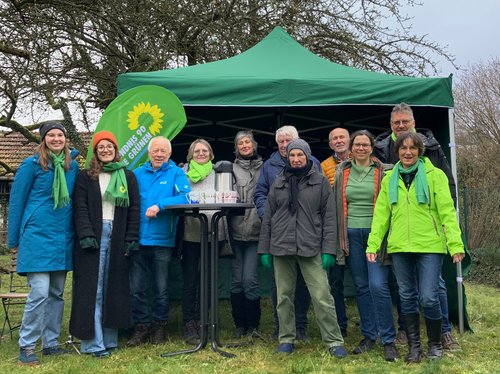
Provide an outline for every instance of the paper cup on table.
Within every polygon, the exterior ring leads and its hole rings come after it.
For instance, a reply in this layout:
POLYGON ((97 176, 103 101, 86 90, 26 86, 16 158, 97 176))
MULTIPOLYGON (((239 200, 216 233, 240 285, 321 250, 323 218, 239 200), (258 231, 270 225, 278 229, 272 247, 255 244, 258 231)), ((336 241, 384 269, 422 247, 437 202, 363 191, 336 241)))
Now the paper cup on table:
POLYGON ((225 192, 219 191, 220 192, 216 192, 216 203, 223 203, 224 201, 224 196, 225 192))
POLYGON ((206 204, 214 204, 216 201, 216 192, 214 191, 204 191, 202 194, 204 202, 206 204))
POLYGON ((188 203, 189 202, 191 204, 199 204, 200 202, 200 194, 201 193, 192 191, 187 194, 188 203))
POLYGON ((227 191, 226 193, 225 191, 224 201, 222 202, 227 203, 236 203, 237 201, 237 192, 235 191, 227 191))

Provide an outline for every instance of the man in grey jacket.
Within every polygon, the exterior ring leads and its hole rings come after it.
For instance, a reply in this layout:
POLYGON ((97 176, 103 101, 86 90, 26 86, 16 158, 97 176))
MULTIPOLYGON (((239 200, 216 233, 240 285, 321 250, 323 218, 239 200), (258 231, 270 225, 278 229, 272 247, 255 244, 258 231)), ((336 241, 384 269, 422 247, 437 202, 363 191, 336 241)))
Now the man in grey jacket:
POLYGON ((326 272, 335 262, 335 256, 343 254, 335 252, 335 240, 336 218, 333 195, 329 181, 312 164, 310 146, 303 139, 297 139, 290 142, 287 147, 287 163, 284 170, 276 178, 268 193, 259 241, 259 252, 263 266, 271 267, 273 262, 277 289, 277 311, 279 319, 279 341, 278 352, 288 354, 294 352, 294 341, 296 337, 294 298, 298 267, 302 273, 311 297, 322 338, 331 355, 340 358, 344 357, 348 354, 343 346, 344 342, 337 322, 334 301, 330 291, 326 272))

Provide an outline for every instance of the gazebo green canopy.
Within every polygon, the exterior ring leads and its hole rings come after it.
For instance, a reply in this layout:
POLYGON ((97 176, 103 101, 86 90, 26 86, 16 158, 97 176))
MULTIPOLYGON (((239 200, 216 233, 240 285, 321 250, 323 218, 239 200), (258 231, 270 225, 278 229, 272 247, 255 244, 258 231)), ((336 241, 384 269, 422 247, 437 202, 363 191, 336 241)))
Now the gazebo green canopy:
MULTIPOLYGON (((184 159, 189 145, 195 138, 205 138, 213 145, 216 159, 233 159, 234 139, 237 130, 252 129, 259 144, 259 153, 266 158, 275 148, 274 131, 284 124, 292 124, 296 126, 301 137, 308 141, 316 157, 321 160, 332 154, 328 146, 328 133, 334 127, 341 126, 350 130, 367 129, 376 134, 389 129, 390 110, 401 101, 412 105, 417 126, 431 129, 449 157, 456 179, 456 161, 454 143, 452 76, 444 78, 428 78, 406 77, 366 71, 337 64, 316 55, 301 45, 281 28, 277 26, 271 33, 255 46, 233 57, 218 61, 163 71, 123 73, 118 76, 118 94, 139 85, 159 85, 175 93, 183 104, 188 118, 187 125, 173 142, 173 159, 180 162, 184 159)), ((447 264, 449 299, 455 299, 454 276, 453 265, 447 264)), ((450 304, 453 320, 457 318, 456 302, 450 304)))
POLYGON ((224 60, 176 69, 151 72, 142 72, 122 74, 118 79, 118 94, 138 85, 154 84, 162 86, 174 92, 185 106, 248 106, 252 107, 281 106, 363 105, 392 105, 404 101, 414 105, 453 107, 453 99, 451 91, 451 78, 418 78, 397 76, 360 70, 331 62, 314 54, 302 46, 281 28, 277 27, 259 43, 245 52, 224 60))

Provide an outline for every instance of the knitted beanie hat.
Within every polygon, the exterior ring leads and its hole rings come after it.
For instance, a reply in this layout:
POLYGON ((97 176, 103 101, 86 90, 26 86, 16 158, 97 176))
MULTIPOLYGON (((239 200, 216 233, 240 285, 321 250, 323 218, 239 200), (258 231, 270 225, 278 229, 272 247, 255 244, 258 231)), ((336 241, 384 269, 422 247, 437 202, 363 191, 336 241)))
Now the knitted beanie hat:
POLYGON ((64 134, 66 137, 66 130, 63 125, 59 122, 55 122, 50 121, 52 122, 46 122, 40 127, 39 132, 42 141, 46 135, 50 130, 57 129, 61 130, 64 134))
POLYGON ((290 142, 287 146, 287 155, 288 157, 292 149, 299 149, 303 151, 307 158, 307 160, 310 160, 311 154, 311 150, 309 145, 305 140, 301 139, 295 139, 290 142))
POLYGON ((112 132, 103 130, 96 133, 94 135, 92 143, 92 148, 95 152, 95 150, 99 142, 103 140, 107 140, 114 144, 117 149, 118 147, 117 141, 113 133, 112 132))

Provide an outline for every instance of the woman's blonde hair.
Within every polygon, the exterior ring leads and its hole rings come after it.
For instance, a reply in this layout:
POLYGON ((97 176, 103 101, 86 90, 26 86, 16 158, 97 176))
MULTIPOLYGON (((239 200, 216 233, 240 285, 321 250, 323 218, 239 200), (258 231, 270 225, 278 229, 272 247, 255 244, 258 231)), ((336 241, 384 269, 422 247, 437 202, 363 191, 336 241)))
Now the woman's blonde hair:
MULTIPOLYGON (((46 172, 48 169, 49 162, 52 158, 50 155, 50 150, 47 146, 44 139, 37 147, 35 151, 39 154, 39 163, 43 171, 46 172)), ((67 138, 66 139, 63 151, 65 155, 64 167, 65 171, 68 171, 72 160, 71 159, 69 144, 67 138)))
POLYGON ((193 159, 194 151, 195 146, 199 143, 200 143, 206 146, 209 151, 209 156, 210 160, 214 160, 214 154, 211 146, 207 140, 203 139, 195 139, 197 140, 193 141, 189 147, 187 157, 187 162, 191 161, 193 159))

